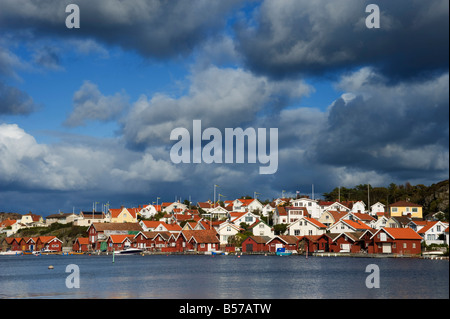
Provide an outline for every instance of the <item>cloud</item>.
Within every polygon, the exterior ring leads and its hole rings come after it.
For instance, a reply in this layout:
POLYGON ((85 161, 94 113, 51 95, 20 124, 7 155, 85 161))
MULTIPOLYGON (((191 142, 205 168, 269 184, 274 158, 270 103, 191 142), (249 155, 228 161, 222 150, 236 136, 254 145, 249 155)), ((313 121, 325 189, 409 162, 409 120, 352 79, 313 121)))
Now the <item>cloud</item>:
POLYGON ((283 108, 311 92, 312 88, 302 81, 296 80, 272 81, 265 77, 257 76, 238 68, 219 68, 212 65, 207 68, 194 71, 190 78, 190 85, 187 93, 179 97, 174 97, 159 93, 150 98, 143 95, 135 103, 123 123, 123 134, 131 147, 144 147, 152 145, 170 145, 170 132, 177 127, 192 128, 192 120, 197 119, 202 120, 202 128, 215 127, 219 129, 251 126, 256 121, 258 117, 264 114, 275 114, 283 108))
POLYGON ((236 27, 238 49, 244 57, 246 63, 253 71, 277 77, 302 74, 313 75, 324 75, 343 70, 351 70, 364 66, 371 66, 393 81, 418 77, 448 70, 448 57, 449 53, 448 42, 448 1, 386 1, 379 4, 381 15, 381 29, 368 29, 365 25, 365 7, 372 1, 346 0, 333 1, 281 0, 279 1, 264 1, 247 19, 242 19, 236 27))
POLYGON ((128 105, 127 99, 125 93, 117 93, 112 96, 104 96, 99 90, 97 86, 89 81, 85 81, 79 90, 74 94, 73 99, 74 106, 73 110, 64 123, 68 127, 84 126, 88 120, 96 120, 106 122, 117 118, 128 105))
POLYGON ((76 30, 68 30, 65 26, 66 13, 64 8, 73 1, 41 1, 21 0, 15 1, 3 0, 0 15, 0 27, 6 30, 16 30, 29 29, 36 34, 72 37, 88 36, 102 43, 117 45, 126 50, 136 51, 147 57, 163 58, 189 54, 195 47, 199 43, 222 28, 225 24, 227 14, 242 2, 242 0, 220 1, 206 1, 200 0, 188 1, 175 1, 147 0, 125 1, 120 0, 108 1, 95 1, 81 0, 76 2, 80 9, 81 23, 80 28, 76 30))
POLYGON ((364 68, 352 74, 343 76, 337 86, 346 91, 342 97, 334 101, 327 111, 327 122, 318 133, 314 147, 307 152, 310 160, 337 167, 345 167, 361 171, 372 171, 382 174, 388 174, 392 178, 423 178, 429 181, 445 178, 448 174, 448 157, 449 129, 448 124, 449 108, 448 93, 449 77, 448 73, 423 82, 406 82, 390 85, 387 80, 372 70, 364 68))
POLYGON ((24 115, 32 113, 37 107, 32 98, 26 93, 14 87, 5 84, 0 81, 0 115, 24 115))

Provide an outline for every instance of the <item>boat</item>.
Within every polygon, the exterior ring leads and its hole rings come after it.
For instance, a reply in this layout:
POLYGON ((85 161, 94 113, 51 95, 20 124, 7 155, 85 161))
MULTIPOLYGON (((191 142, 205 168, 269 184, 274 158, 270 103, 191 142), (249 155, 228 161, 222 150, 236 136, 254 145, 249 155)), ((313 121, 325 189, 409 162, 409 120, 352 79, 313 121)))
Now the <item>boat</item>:
POLYGON ((21 252, 19 251, 6 251, 4 252, 0 252, 0 256, 9 256, 21 254, 21 252))
POLYGON ((117 251, 112 252, 116 255, 122 255, 135 254, 139 254, 143 252, 143 250, 142 249, 134 248, 128 248, 128 249, 117 251))
POLYGON ((277 248, 276 255, 279 256, 288 256, 292 255, 292 252, 290 251, 286 251, 285 248, 277 248))

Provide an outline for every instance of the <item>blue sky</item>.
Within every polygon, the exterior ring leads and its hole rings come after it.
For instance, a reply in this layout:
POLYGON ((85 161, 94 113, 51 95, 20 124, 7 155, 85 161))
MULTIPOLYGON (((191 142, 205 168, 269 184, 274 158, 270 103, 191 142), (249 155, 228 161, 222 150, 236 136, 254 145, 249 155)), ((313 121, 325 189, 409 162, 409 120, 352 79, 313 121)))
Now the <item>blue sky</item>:
POLYGON ((314 183, 316 195, 338 187, 370 183, 373 187, 396 183, 431 184, 448 178, 448 1, 380 1, 381 29, 367 29, 365 6, 374 1, 304 1, 300 0, 260 1, 123 1, 43 1, 38 4, 30 0, 0 0, 0 205, 0 211, 35 212, 45 214, 91 208, 94 201, 114 206, 148 204, 160 197, 164 201, 191 197, 194 202, 212 199, 214 183, 220 185, 221 194, 231 198, 258 192, 262 199, 277 198, 283 189, 288 194, 309 194, 314 183), (205 127, 215 127, 222 131, 228 127, 279 128, 278 170, 274 175, 259 175, 259 164, 173 164, 170 159, 170 132, 179 126, 190 129, 194 119, 200 119, 205 127), (68 3, 78 3, 81 12, 80 29, 67 29, 65 8, 68 3))

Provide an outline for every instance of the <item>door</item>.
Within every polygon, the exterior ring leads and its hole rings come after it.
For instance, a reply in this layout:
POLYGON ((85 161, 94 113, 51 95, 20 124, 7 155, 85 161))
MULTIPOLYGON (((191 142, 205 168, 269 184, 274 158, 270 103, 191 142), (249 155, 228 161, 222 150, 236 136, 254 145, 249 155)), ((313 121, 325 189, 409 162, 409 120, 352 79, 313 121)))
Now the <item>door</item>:
POLYGON ((382 248, 382 252, 385 253, 390 253, 392 252, 391 245, 390 243, 383 243, 382 248))
POLYGON ((350 246, 352 245, 348 244, 342 244, 341 247, 341 252, 350 252, 350 246))
POLYGON ((253 245, 251 244, 247 244, 246 247, 246 252, 253 252, 253 245))

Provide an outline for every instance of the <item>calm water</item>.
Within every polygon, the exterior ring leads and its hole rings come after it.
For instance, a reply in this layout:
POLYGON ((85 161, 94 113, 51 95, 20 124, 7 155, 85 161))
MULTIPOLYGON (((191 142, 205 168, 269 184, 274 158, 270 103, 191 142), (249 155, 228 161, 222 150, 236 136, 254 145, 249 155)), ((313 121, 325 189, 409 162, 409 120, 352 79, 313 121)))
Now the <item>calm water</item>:
POLYGON ((191 256, 162 255, 154 256, 116 256, 113 264, 111 256, 79 256, 0 256, 0 298, 167 298, 246 299, 346 298, 449 298, 449 261, 415 259, 330 257, 326 258, 294 256, 287 257, 267 256, 191 256), (365 271, 368 264, 377 264, 380 270, 380 289, 368 289, 365 284, 368 275, 365 271), (76 264, 80 271, 80 288, 66 288, 66 279, 71 273, 65 271, 68 264, 76 264), (54 265, 53 271, 48 269, 48 265, 54 265))

